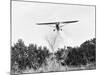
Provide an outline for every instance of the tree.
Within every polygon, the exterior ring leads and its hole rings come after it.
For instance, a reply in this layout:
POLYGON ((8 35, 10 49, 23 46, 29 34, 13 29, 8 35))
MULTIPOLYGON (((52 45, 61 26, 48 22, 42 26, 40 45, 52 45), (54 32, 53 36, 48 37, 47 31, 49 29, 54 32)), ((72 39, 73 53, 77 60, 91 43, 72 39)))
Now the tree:
POLYGON ((88 63, 95 62, 96 60, 96 39, 94 38, 92 39, 87 41, 82 44, 81 44, 80 48, 84 51, 85 58, 86 58, 88 63))
POLYGON ((60 63, 63 65, 75 66, 86 65, 88 63, 95 63, 96 59, 96 40, 94 37, 93 39, 85 41, 85 42, 80 45, 80 47, 67 47, 67 49, 61 48, 63 49, 60 49, 55 53, 57 61, 62 61, 62 60, 64 61, 60 63))
POLYGON ((11 47, 11 61, 12 67, 16 62, 18 64, 18 68, 21 69, 25 69, 26 67, 26 63, 27 59, 26 61, 27 55, 27 48, 21 38, 20 40, 19 38, 18 43, 14 44, 15 45, 11 47))

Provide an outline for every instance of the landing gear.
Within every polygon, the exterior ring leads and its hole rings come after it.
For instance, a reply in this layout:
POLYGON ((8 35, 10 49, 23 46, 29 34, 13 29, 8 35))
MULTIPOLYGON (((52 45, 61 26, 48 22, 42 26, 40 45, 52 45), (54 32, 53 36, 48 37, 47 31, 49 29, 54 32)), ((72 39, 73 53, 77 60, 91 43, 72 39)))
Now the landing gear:
POLYGON ((56 29, 52 30, 55 31, 55 30, 56 29))

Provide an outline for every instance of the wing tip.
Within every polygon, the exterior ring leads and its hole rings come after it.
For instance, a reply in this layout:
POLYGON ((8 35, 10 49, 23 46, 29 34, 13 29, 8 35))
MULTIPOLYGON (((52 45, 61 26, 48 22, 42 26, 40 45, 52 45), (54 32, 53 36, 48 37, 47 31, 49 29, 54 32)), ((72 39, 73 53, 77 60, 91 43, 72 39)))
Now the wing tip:
POLYGON ((79 22, 79 20, 76 20, 76 22, 79 22))
POLYGON ((36 25, 42 25, 40 23, 36 23, 36 25))

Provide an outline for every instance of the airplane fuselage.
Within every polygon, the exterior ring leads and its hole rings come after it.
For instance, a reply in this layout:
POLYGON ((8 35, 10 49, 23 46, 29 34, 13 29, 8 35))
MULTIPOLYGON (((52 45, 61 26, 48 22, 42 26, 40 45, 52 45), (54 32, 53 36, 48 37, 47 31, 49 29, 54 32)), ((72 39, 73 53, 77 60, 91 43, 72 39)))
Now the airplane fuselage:
POLYGON ((60 30, 59 23, 56 23, 56 30, 59 31, 60 30))

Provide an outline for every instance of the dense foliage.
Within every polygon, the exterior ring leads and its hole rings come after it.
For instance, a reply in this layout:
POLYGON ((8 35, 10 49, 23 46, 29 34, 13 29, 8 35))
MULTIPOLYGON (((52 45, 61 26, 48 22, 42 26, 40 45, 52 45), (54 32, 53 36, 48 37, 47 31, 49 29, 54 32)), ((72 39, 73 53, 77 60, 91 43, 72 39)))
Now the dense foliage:
MULTIPOLYGON (((48 61, 46 60, 51 57, 52 57, 52 53, 50 53, 48 49, 46 48, 48 47, 44 47, 38 46, 35 44, 29 44, 29 46, 26 46, 22 40, 20 38, 17 43, 13 44, 15 45, 11 47, 11 69, 14 70, 16 65, 17 65, 19 70, 25 70, 27 67, 31 69, 32 67, 35 71, 36 70, 43 66, 44 65, 46 66, 48 61)), ((94 38, 95 39, 88 40, 81 44, 80 47, 67 47, 66 49, 66 46, 63 48, 57 50, 54 55, 55 55, 55 58, 59 64, 60 63, 63 66, 67 65, 68 66, 76 66, 85 65, 91 63, 95 63, 96 61, 96 39, 94 38)))
POLYGON ((61 49, 59 50, 55 53, 58 60, 58 61, 62 61, 63 59, 63 62, 61 62, 62 65, 75 66, 85 65, 91 63, 95 63, 96 61, 96 39, 95 38, 87 41, 86 41, 79 46, 81 47, 77 47, 71 48, 73 47, 67 47, 67 49, 61 49))
POLYGON ((26 68, 27 67, 37 69, 42 66, 42 64, 46 65, 46 58, 49 57, 49 52, 47 48, 45 47, 41 48, 43 47, 39 46, 41 47, 37 47, 37 45, 31 44, 29 44, 28 48, 27 45, 26 47, 24 43, 21 39, 17 41, 19 42, 15 44, 13 44, 15 45, 11 47, 11 67, 12 67, 17 64, 19 69, 21 70, 25 70, 26 68))

